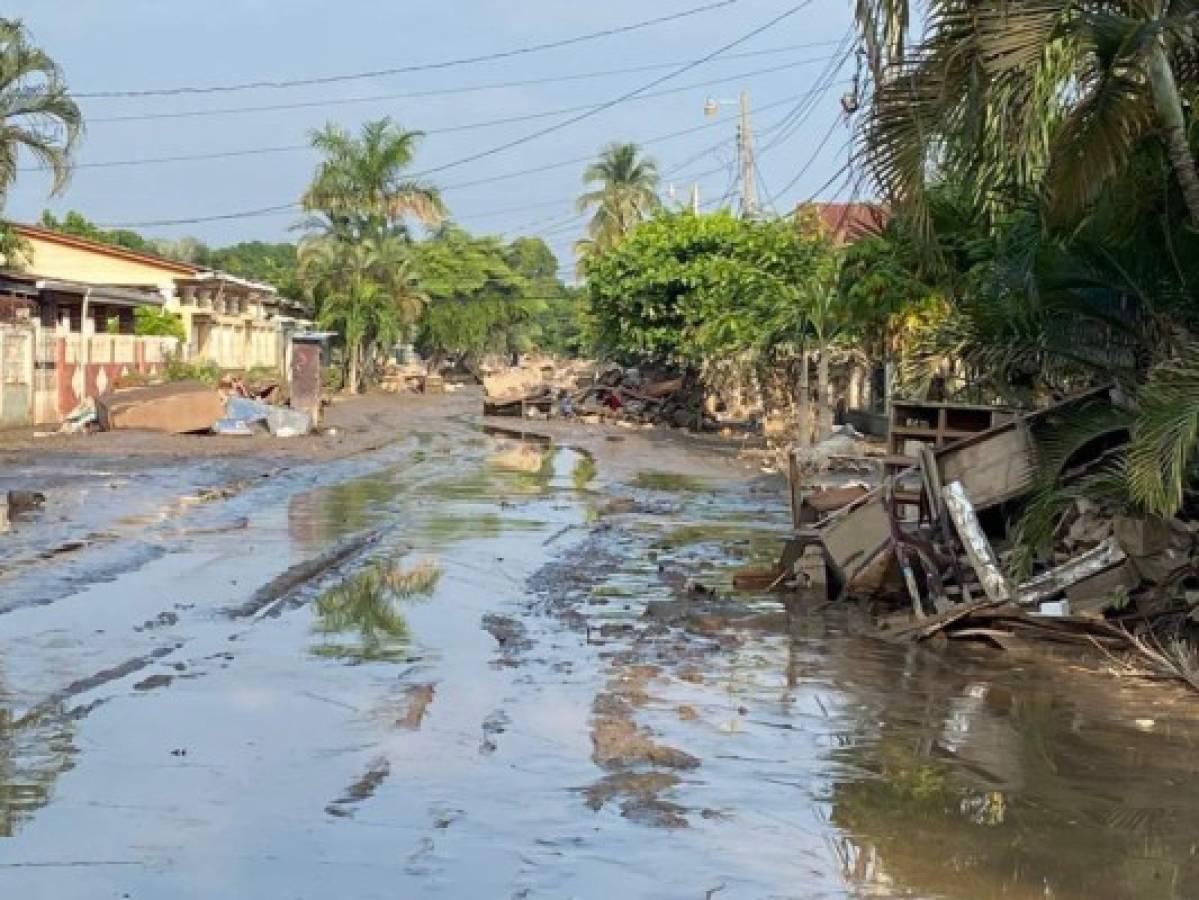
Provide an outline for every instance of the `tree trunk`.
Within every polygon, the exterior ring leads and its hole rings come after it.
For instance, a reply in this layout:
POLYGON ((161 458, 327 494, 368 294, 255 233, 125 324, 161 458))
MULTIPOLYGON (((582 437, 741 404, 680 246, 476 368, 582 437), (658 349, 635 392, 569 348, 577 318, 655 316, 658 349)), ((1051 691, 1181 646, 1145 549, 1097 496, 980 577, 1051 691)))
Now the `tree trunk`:
POLYGON ((827 342, 822 342, 819 349, 820 355, 818 373, 817 391, 818 401, 818 440, 823 441, 831 436, 833 424, 833 413, 829 366, 829 352, 827 342))
POLYGON ((354 394, 358 393, 359 377, 359 364, 360 346, 357 341, 351 341, 348 347, 348 366, 347 381, 344 389, 347 393, 354 394))
POLYGON ((798 443, 800 448, 807 448, 811 446, 811 433, 810 382, 808 353, 806 347, 802 350, 800 362, 801 368, 799 383, 798 412, 798 443))
POLYGON ((1185 118, 1181 101, 1164 43, 1160 42, 1150 57, 1149 78, 1156 114, 1163 130, 1169 158, 1187 206, 1192 225, 1199 228, 1199 174, 1189 145, 1185 118))

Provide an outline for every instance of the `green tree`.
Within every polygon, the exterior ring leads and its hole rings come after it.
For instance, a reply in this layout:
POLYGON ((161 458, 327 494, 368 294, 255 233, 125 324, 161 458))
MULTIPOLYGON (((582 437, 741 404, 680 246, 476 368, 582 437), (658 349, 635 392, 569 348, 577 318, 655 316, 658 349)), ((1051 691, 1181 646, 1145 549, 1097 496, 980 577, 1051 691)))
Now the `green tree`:
POLYGON ((807 423, 807 360, 814 350, 822 364, 819 393, 827 405, 827 360, 831 343, 843 325, 836 291, 837 255, 827 239, 806 222, 791 219, 760 222, 742 220, 726 212, 701 216, 661 211, 619 244, 587 265, 590 310, 600 347, 620 356, 698 368, 707 360, 750 355, 766 366, 797 359, 800 373, 796 390, 801 406, 801 421, 807 423))
POLYGON ((61 69, 50 56, 30 42, 29 34, 21 22, 11 19, 0 19, 0 122, 4 123, 0 131, 0 210, 6 205, 8 193, 16 179, 21 151, 25 151, 52 174, 52 195, 61 192, 69 178, 73 153, 83 128, 82 115, 75 101, 70 97, 61 69))
POLYGON ((578 198, 577 207, 580 213, 593 212, 588 227, 588 240, 579 243, 576 249, 582 258, 611 249, 660 206, 658 194, 659 177, 655 160, 643 155, 635 143, 614 143, 604 148, 597 160, 587 167, 583 175, 583 184, 593 188, 578 198))
POLYGON ((415 282, 409 248, 399 237, 389 236, 366 238, 352 243, 330 234, 308 238, 300 247, 300 277, 317 308, 321 324, 338 332, 346 349, 346 390, 352 393, 361 390, 367 365, 376 361, 379 351, 392 347, 419 316, 426 300, 415 282))
POLYGON ((209 250, 203 260, 204 265, 248 279, 272 285, 284 296, 297 299, 303 296, 304 291, 299 279, 299 265, 298 248, 296 244, 286 242, 274 243, 251 241, 209 250))
POLYGON ((349 240, 385 231, 406 234, 409 219, 432 227, 445 218, 445 207, 437 187, 408 175, 422 132, 404 130, 389 118, 366 122, 357 137, 334 123, 310 134, 312 144, 324 157, 302 199, 306 212, 323 215, 338 233, 349 240))
POLYGON ((44 210, 40 219, 40 225, 49 230, 130 250, 135 252, 148 253, 156 252, 150 241, 134 231, 121 229, 108 230, 102 229, 82 214, 74 210, 70 210, 60 219, 48 210, 44 210))
POLYGON ((545 304, 531 289, 530 281, 515 270, 509 261, 509 250, 497 238, 475 237, 454 226, 447 226, 430 239, 414 246, 416 270, 431 301, 421 324, 418 342, 422 352, 435 358, 450 356, 473 362, 488 353, 513 354, 532 349, 530 326, 545 304))

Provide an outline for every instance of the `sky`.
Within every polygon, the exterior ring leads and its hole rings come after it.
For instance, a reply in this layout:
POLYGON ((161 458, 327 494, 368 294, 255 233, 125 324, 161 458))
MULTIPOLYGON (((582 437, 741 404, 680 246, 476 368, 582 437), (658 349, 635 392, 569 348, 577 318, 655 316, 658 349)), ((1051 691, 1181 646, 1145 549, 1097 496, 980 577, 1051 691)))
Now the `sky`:
MULTIPOLYGON (((736 103, 721 105, 715 118, 704 117, 704 100, 735 101, 742 89, 750 94, 763 200, 768 210, 786 211, 804 200, 845 198, 849 127, 839 105, 854 76, 849 0, 810 0, 800 11, 721 54, 650 89, 656 95, 629 100, 527 142, 459 165, 461 160, 543 130, 661 79, 753 32, 799 4, 799 0, 729 0, 726 6, 647 28, 498 60, 312 85, 126 98, 80 97, 87 127, 66 192, 50 199, 50 180, 27 159, 5 209, 7 219, 34 222, 46 207, 59 214, 72 208, 103 225, 134 225, 146 235, 174 238, 193 236, 215 246, 246 240, 295 240, 296 209, 245 214, 296 203, 318 158, 306 145, 310 131, 332 121, 353 130, 366 120, 389 116, 406 128, 426 131, 413 166, 441 185, 454 220, 475 233, 542 236, 566 264, 584 225, 573 209, 586 159, 612 141, 637 141, 658 162, 667 196, 672 184, 681 203, 695 181, 706 205, 736 197, 736 103), (214 154, 222 157, 182 160, 176 157, 214 154)), ((4 15, 22 18, 36 43, 59 62, 74 93, 138 91, 322 78, 429 64, 519 49, 629 25, 705 6, 715 0, 610 0, 601 4, 542 0, 443 0, 439 3, 384 0, 226 0, 205 4, 149 0, 10 0, 4 15)))

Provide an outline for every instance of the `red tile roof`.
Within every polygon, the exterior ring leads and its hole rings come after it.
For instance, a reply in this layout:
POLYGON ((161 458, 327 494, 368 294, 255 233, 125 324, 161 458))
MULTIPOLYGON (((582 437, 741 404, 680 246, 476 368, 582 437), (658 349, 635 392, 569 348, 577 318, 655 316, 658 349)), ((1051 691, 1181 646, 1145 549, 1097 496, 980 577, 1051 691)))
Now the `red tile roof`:
POLYGON ((867 236, 880 233, 889 219, 889 212, 884 206, 872 203, 812 203, 800 206, 796 212, 801 214, 807 211, 814 211, 819 218, 822 226, 829 234, 834 243, 841 245, 848 244, 867 236))

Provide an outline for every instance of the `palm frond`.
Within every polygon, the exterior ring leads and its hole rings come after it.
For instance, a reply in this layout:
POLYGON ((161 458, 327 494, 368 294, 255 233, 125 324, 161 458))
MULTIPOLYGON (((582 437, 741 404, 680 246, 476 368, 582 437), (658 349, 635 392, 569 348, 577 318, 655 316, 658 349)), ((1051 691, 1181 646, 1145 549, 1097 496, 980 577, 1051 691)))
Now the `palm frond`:
POLYGON ((1139 405, 1129 450, 1129 485, 1132 496, 1147 512, 1167 517, 1175 515, 1183 505, 1190 481, 1188 472, 1199 438, 1199 344, 1191 344, 1180 358, 1162 364, 1153 369, 1139 396, 1139 405))

